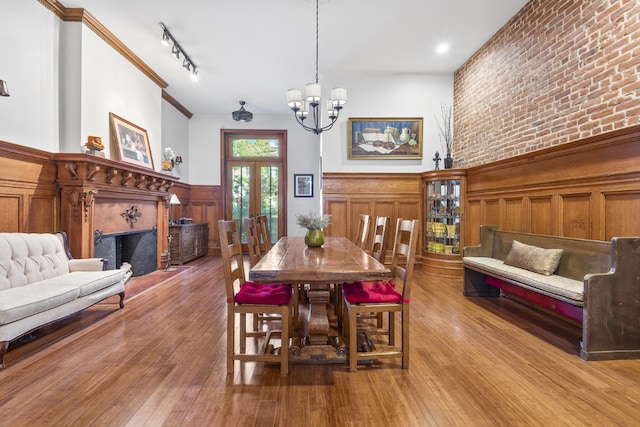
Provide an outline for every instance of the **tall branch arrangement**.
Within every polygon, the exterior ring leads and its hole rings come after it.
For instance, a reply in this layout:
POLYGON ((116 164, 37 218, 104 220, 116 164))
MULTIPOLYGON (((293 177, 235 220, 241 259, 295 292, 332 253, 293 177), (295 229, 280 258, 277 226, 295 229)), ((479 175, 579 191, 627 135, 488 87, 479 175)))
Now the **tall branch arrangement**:
POLYGON ((454 142, 453 127, 453 107, 442 102, 441 107, 441 118, 440 120, 434 115, 436 122, 438 126, 438 133, 440 137, 441 143, 446 152, 447 156, 451 156, 453 149, 454 142))

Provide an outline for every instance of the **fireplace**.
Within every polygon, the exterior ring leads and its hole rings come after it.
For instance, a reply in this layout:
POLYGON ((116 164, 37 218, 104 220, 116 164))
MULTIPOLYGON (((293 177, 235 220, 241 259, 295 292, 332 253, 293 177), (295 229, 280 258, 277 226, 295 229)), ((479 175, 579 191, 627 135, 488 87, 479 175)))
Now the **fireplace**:
POLYGON ((99 230, 94 233, 94 257, 108 259, 108 269, 120 268, 123 262, 127 262, 132 265, 133 276, 141 276, 157 270, 157 229, 151 229, 106 234, 102 234, 99 230))

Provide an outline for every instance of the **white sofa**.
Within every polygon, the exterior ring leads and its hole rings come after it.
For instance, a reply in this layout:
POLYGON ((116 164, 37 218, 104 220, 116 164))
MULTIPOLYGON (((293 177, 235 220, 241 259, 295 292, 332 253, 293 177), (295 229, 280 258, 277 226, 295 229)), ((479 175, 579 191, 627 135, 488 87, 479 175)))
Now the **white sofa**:
POLYGON ((125 282, 131 275, 129 264, 118 270, 106 270, 106 261, 99 258, 83 259, 72 259, 68 249, 66 234, 60 233, 0 233, 0 369, 5 368, 4 357, 10 342, 42 326, 58 320, 84 309, 106 298, 116 295, 120 296, 120 308, 124 307, 125 282))

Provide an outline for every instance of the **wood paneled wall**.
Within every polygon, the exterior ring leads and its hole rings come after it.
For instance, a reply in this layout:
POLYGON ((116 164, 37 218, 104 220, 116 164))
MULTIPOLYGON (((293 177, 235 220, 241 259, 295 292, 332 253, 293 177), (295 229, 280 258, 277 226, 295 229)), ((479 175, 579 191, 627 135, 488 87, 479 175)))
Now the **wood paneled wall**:
POLYGON ((58 211, 59 207, 58 188, 55 183, 56 165, 50 153, 0 141, 0 197, 0 231, 7 232, 48 232, 57 230, 60 226, 58 211))
MULTIPOLYGON (((407 219, 422 219, 422 212, 423 198, 420 174, 364 173, 324 173, 322 180, 323 204, 323 212, 332 215, 332 222, 325 230, 325 236, 345 236, 354 241, 357 230, 360 214, 368 214, 374 216, 389 216, 391 220, 390 236, 394 236, 396 219, 400 217, 407 219)), ((422 239, 419 239, 418 255, 422 253, 422 239)), ((391 256, 392 240, 388 246, 389 250, 387 258, 391 256)))
MULTIPOLYGON (((169 193, 175 192, 183 204, 171 207, 173 218, 190 217, 196 222, 207 222, 209 226, 209 251, 219 251, 219 240, 217 236, 217 220, 222 218, 222 194, 219 186, 192 186, 179 182, 177 178, 155 171, 103 158, 81 154, 51 153, 1 141, 0 142, 0 232, 50 232, 62 230, 68 233, 73 257, 88 257, 93 255, 93 236, 95 231, 109 233, 157 227, 159 236, 167 235, 169 193), (120 214, 133 206, 142 214, 134 224, 130 224, 120 214)), ((158 239, 158 255, 166 250, 166 240, 158 239)))
POLYGON ((640 211, 640 125, 624 129, 481 166, 467 169, 467 182, 465 219, 466 245, 479 244, 480 225, 497 225, 499 229, 504 230, 608 241, 615 236, 640 236, 640 222, 637 218, 640 211))

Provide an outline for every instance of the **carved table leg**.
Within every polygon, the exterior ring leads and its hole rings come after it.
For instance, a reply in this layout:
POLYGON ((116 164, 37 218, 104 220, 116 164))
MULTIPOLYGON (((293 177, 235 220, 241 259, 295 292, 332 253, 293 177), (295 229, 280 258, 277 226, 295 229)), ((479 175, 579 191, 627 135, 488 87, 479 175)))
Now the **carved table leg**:
POLYGON ((311 284, 307 294, 310 304, 310 308, 308 318, 308 325, 309 341, 310 345, 326 345, 328 342, 328 338, 330 327, 327 310, 327 305, 329 302, 330 296, 329 285, 311 284))

